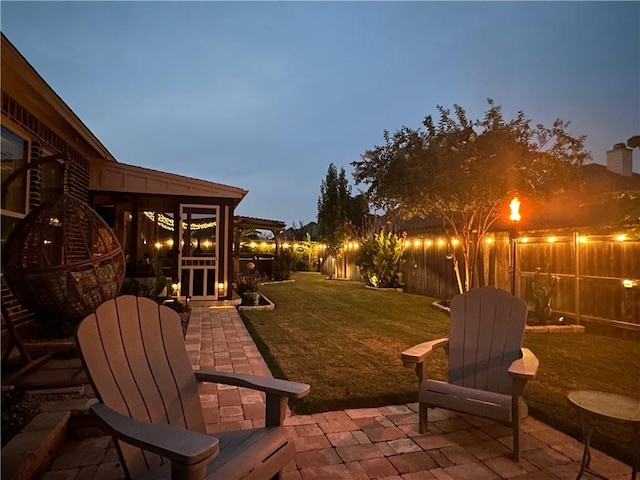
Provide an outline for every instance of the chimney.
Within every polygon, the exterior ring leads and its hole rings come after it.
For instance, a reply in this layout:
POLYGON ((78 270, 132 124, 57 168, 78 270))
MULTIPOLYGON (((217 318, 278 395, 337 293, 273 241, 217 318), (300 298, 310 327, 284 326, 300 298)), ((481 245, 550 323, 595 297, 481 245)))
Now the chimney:
POLYGON ((632 149, 630 149, 623 143, 618 143, 614 145, 612 150, 606 152, 607 156, 607 169, 610 171, 623 176, 632 176, 632 149))

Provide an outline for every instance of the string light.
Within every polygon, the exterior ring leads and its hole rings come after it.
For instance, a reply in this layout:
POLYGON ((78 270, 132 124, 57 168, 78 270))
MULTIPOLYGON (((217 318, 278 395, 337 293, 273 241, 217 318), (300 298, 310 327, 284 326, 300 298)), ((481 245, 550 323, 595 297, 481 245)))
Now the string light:
MULTIPOLYGON (((216 227, 218 222, 212 221, 208 221, 206 222, 193 222, 189 224, 186 222, 182 222, 182 226, 183 230, 187 230, 196 231, 216 227)), ((158 211, 157 216, 157 224, 165 230, 174 231, 174 219, 158 211)), ((154 222, 156 221, 156 212, 144 211, 144 215, 150 220, 154 222)))

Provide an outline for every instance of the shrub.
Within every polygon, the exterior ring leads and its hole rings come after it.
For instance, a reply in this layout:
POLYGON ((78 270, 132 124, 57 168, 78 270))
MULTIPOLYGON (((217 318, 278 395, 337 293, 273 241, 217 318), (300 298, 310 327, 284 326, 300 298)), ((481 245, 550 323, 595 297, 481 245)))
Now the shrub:
POLYGON ((286 280, 290 279, 295 259, 294 252, 290 249, 286 250, 281 248, 278 253, 274 258, 273 271, 273 278, 277 281, 286 280))
POLYGON ((361 239, 361 246, 356 257, 355 263, 360 267, 360 271, 368 284, 382 288, 396 288, 404 285, 402 269, 405 261, 403 257, 405 246, 406 231, 399 235, 390 229, 386 232, 383 226, 380 232, 367 235, 361 239))
POLYGON ((533 276, 532 286, 534 302, 534 312, 536 317, 541 325, 545 325, 549 322, 551 315, 551 304, 552 298, 556 291, 559 281, 559 277, 553 276, 549 273, 543 274, 538 266, 533 276))
POLYGON ((183 313, 188 311, 189 309, 186 304, 176 299, 171 299, 173 300, 168 300, 162 303, 164 305, 170 308, 178 313, 183 313))
POLYGON ((135 278, 125 278, 120 290, 120 295, 131 295, 147 297, 155 299, 159 296, 166 287, 170 287, 171 283, 171 280, 162 276, 157 276, 154 278, 145 278, 141 281, 135 278))

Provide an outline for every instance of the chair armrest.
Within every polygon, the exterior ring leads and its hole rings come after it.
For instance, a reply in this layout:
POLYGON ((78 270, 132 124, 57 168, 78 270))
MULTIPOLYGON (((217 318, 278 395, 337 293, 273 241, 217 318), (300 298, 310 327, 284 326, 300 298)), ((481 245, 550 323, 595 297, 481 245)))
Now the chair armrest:
POLYGON ((163 456, 176 463, 187 466, 193 465, 214 458, 219 452, 219 440, 214 437, 168 424, 141 422, 119 413, 102 403, 97 403, 90 406, 90 410, 98 419, 100 424, 113 436, 127 443, 163 456))
POLYGON ((306 396, 310 390, 310 386, 306 384, 268 377, 237 373, 198 370, 194 372, 197 380, 201 381, 231 385, 248 388, 255 390, 282 397, 286 397, 296 399, 306 396))
POLYGON ((522 348, 522 357, 512 362, 508 370, 509 373, 515 377, 525 379, 531 379, 535 377, 539 366, 539 362, 536 356, 527 348, 522 348))
POLYGON ((401 358, 404 366, 410 368, 414 367, 418 364, 423 362, 426 357, 434 348, 448 346, 449 338, 442 338, 431 341, 422 343, 414 346, 406 350, 401 353, 401 358))

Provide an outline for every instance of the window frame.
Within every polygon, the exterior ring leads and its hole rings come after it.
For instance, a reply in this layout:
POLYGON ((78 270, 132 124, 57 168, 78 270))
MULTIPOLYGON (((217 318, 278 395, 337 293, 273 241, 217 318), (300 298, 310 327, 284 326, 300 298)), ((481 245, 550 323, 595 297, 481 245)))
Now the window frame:
MULTIPOLYGON (((5 207, 4 202, 0 205, 0 215, 20 219, 24 218, 30 212, 30 200, 31 172, 28 168, 25 173, 25 196, 24 200, 25 210, 24 212, 20 212, 3 208, 5 207)), ((2 126, 6 128, 16 135, 23 139, 26 143, 25 153, 26 159, 26 164, 31 163, 31 156, 33 137, 21 127, 13 122, 9 121, 3 115, 2 120, 2 126)))
MULTIPOLYGON (((61 170, 61 176, 60 193, 64 193, 66 170, 66 168, 64 160, 60 159, 50 164, 62 167, 61 170)), ((40 167, 40 196, 39 200, 40 204, 41 204, 52 199, 45 200, 43 196, 44 190, 44 173, 43 168, 47 165, 43 164, 40 167)), ((41 157, 45 157, 50 156, 55 154, 52 150, 47 147, 43 146, 41 149, 41 157)), ((26 199, 29 200, 29 197, 26 199)))

